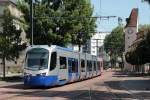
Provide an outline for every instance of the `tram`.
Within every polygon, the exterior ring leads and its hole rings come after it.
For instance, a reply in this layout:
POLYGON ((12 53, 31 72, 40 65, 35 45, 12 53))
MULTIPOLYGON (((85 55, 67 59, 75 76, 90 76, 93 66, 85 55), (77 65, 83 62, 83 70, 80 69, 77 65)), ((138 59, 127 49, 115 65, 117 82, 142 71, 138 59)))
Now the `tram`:
POLYGON ((95 77, 101 75, 101 72, 102 62, 95 56, 85 53, 76 52, 71 49, 57 46, 55 45, 47 46, 49 45, 37 45, 33 46, 30 46, 27 48, 25 61, 24 68, 24 85, 27 86, 50 86, 63 85, 67 83, 73 82, 90 78, 95 77))

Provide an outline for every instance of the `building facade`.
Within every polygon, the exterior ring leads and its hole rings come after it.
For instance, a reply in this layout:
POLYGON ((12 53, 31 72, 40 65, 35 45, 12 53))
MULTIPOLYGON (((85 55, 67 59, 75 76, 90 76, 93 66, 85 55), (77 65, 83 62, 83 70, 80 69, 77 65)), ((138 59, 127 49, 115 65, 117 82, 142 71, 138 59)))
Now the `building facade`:
MULTIPOLYGON (((125 35, 125 55, 126 53, 130 48, 132 44, 133 44, 136 39, 137 35, 136 34, 138 31, 138 9, 137 8, 133 8, 129 17, 129 18, 126 19, 127 24, 126 25, 124 29, 125 35)), ((125 61, 124 62, 124 66, 125 70, 132 71, 133 67, 132 69, 133 66, 125 61)))
POLYGON ((99 56, 103 55, 104 49, 104 40, 106 36, 107 35, 111 33, 105 33, 101 32, 103 33, 96 33, 96 34, 92 36, 90 43, 91 49, 91 51, 90 51, 92 55, 96 55, 97 56, 98 55, 99 56))

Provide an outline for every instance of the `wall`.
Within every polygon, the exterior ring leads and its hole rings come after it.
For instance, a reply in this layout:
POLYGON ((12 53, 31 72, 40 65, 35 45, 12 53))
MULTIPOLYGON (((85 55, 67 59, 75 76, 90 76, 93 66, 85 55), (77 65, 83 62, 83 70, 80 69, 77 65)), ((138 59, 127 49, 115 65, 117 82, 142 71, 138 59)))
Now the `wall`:
MULTIPOLYGON (((125 54, 127 52, 130 47, 136 39, 137 27, 126 27, 125 30, 125 54), (129 34, 128 30, 133 30, 133 33, 131 34, 129 34)), ((133 66, 125 61, 124 62, 124 69, 129 71, 133 71, 133 67, 132 69, 133 66)))
POLYGON ((101 52, 104 47, 103 46, 105 37, 107 37, 105 36, 111 33, 96 33, 91 39, 91 54, 93 55, 97 55, 97 45, 101 50, 101 52), (99 40, 94 40, 97 39, 99 40))

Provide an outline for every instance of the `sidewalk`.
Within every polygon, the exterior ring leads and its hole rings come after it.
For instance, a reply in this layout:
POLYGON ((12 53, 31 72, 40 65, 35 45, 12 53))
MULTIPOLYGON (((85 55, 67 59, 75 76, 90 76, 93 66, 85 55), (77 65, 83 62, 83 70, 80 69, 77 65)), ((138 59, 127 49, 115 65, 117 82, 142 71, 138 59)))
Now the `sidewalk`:
POLYGON ((132 95, 140 100, 150 100, 150 77, 132 75, 122 74, 121 72, 119 76, 119 72, 118 75, 115 77, 117 77, 121 80, 120 83, 120 87, 124 88, 126 90, 132 95))
POLYGON ((8 74, 6 75, 6 79, 4 80, 2 80, 2 75, 0 75, 0 87, 3 86, 5 86, 17 84, 21 84, 23 81, 23 76, 20 72, 20 74, 8 74))

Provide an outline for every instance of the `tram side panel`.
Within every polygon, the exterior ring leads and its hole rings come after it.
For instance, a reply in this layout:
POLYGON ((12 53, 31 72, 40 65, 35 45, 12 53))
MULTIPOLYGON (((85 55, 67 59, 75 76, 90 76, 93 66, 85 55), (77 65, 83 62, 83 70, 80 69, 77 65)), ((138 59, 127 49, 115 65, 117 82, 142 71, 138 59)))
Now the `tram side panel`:
POLYGON ((67 75, 68 71, 68 62, 67 64, 68 60, 68 59, 67 55, 68 57, 67 53, 69 52, 62 50, 57 49, 59 50, 57 50, 58 54, 57 58, 58 64, 58 69, 59 67, 58 73, 58 77, 59 85, 60 85, 64 84, 68 82, 68 73, 67 75))
POLYGON ((52 51, 51 53, 50 51, 50 55, 49 59, 50 57, 49 61, 48 74, 48 76, 55 77, 57 78, 52 78, 50 79, 52 83, 50 84, 49 85, 49 86, 53 86, 59 84, 58 71, 59 73, 58 59, 58 55, 57 51, 52 51))
POLYGON ((78 80, 79 78, 79 57, 78 53, 74 52, 69 52, 68 61, 68 73, 69 77, 68 75, 69 79, 69 82, 73 82, 78 80))

